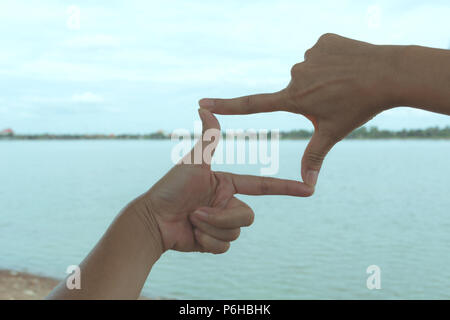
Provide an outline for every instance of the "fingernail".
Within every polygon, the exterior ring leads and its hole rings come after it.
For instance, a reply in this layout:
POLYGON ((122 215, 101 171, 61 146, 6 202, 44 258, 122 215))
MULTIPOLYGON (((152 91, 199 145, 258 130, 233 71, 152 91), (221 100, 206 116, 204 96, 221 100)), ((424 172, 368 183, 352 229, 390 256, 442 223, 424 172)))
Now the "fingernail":
POLYGON ((317 182, 319 172, 314 170, 309 170, 311 171, 307 171, 305 179, 305 183, 311 186, 315 186, 317 182))
POLYGON ((205 220, 208 218, 208 213, 205 212, 200 210, 195 210, 194 213, 198 218, 205 220))
POLYGON ((213 108, 215 104, 213 99, 201 99, 199 102, 200 107, 207 109, 212 108, 213 108))

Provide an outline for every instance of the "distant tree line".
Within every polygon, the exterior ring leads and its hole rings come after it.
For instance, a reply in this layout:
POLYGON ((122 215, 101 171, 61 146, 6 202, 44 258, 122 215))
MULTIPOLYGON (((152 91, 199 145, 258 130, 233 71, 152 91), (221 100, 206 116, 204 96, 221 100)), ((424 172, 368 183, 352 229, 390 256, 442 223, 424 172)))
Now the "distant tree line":
POLYGON ((425 129, 404 129, 400 131, 380 130, 376 127, 371 127, 368 129, 364 127, 359 128, 350 133, 348 137, 350 139, 388 139, 392 138, 403 139, 407 138, 444 139, 450 139, 450 126, 443 128, 436 127, 432 127, 425 129))
MULTIPOLYGON (((400 131, 381 130, 376 127, 360 127, 349 134, 345 139, 450 139, 450 125, 444 128, 434 127, 423 129, 404 129, 400 131)), ((17 140, 155 140, 170 139, 172 135, 159 131, 154 133, 142 134, 120 134, 116 135, 98 134, 17 134, 0 135, 0 139, 17 140)), ((284 140, 294 140, 309 139, 312 135, 312 131, 306 130, 293 130, 291 131, 280 132, 280 138, 284 140)), ((222 137, 227 138, 224 132, 222 137)), ((193 133, 190 137, 194 138, 193 133)), ((270 140, 270 131, 268 137, 270 140)))
MULTIPOLYGON (((442 128, 436 127, 432 127, 424 129, 404 129, 399 131, 385 130, 381 130, 376 127, 372 127, 368 128, 364 126, 353 130, 345 139, 406 139, 410 138, 417 139, 450 139, 450 126, 442 128)), ((309 139, 312 135, 313 131, 305 130, 293 130, 286 132, 280 132, 281 139, 294 140, 299 139, 309 139)))

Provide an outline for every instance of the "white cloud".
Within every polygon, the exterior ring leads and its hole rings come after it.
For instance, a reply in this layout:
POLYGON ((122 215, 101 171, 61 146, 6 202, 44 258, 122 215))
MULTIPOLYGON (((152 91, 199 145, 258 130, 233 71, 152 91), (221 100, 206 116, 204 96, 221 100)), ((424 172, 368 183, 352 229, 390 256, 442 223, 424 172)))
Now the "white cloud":
POLYGON ((127 53, 111 54, 110 59, 102 63, 96 63, 80 61, 70 62, 64 61, 63 57, 55 57, 59 60, 47 58, 37 60, 24 64, 18 69, 6 71, 0 69, 0 73, 20 75, 42 80, 93 82, 99 82, 115 80, 129 81, 150 82, 161 84, 186 85, 186 83, 199 85, 218 84, 226 83, 236 85, 254 87, 258 85, 271 84, 287 85, 289 78, 290 63, 276 58, 242 58, 238 59, 228 58, 223 58, 218 61, 214 58, 196 57, 191 57, 189 63, 185 63, 178 57, 171 58, 166 56, 161 52, 157 53, 148 52, 148 56, 139 61, 138 57, 145 56, 145 51, 136 56, 133 52, 127 53), (127 66, 120 65, 120 61, 129 61, 127 66))
MULTIPOLYGON (((105 112, 106 108, 118 111, 133 108, 140 110, 139 121, 147 116, 158 125, 171 129, 173 125, 181 125, 190 110, 169 121, 168 113, 184 106, 196 105, 198 99, 205 95, 234 96, 280 89, 288 83, 290 67, 303 59, 303 52, 314 44, 321 33, 331 32, 373 43, 407 44, 412 43, 430 46, 449 47, 450 7, 448 0, 425 2, 403 0, 335 1, 328 0, 310 1, 302 0, 258 1, 165 1, 131 0, 126 2, 114 1, 75 1, 80 10, 80 30, 68 30, 67 25, 69 3, 53 0, 16 0, 12 1, 0 1, 0 33, 3 45, 0 54, 0 84, 8 99, 0 107, 1 116, 18 114, 20 108, 28 108, 37 114, 44 112, 49 121, 61 114, 78 114, 87 121, 92 111, 105 112), (378 5, 383 16, 368 26, 368 8, 372 5, 378 5), (164 106, 158 114, 151 110, 157 106, 164 106), (144 105, 149 105, 147 109, 138 109, 144 105)), ((438 116, 422 111, 398 110, 384 113, 377 121, 379 126, 386 125, 391 118, 393 126, 404 123, 404 118, 433 121, 438 116)), ((124 124, 123 118, 108 122, 112 127, 124 124)), ((74 120, 67 118, 67 128, 76 127, 74 120)), ((304 126, 295 119, 290 127, 304 126)), ((267 120, 269 127, 273 121, 267 120)))
POLYGON ((67 40, 63 43, 66 47, 71 48, 98 48, 119 47, 120 43, 119 39, 110 35, 100 34, 94 35, 75 36, 67 40))
POLYGON ((66 98, 57 97, 53 97, 33 96, 25 96, 27 97, 23 97, 21 100, 26 103, 45 104, 50 104, 67 102, 70 100, 66 98))
POLYGON ((60 3, 51 3, 43 1, 39 2, 35 1, 0 1, 0 18, 2 22, 15 23, 32 23, 58 19, 62 15, 66 14, 63 10, 65 9, 64 5, 60 3))
POLYGON ((104 102, 103 96, 89 92, 80 93, 74 94, 70 97, 66 97, 38 96, 26 96, 21 99, 24 102, 28 104, 45 104, 50 105, 48 104, 77 103, 81 103, 85 104, 94 103, 99 103, 104 102))
POLYGON ((79 94, 75 94, 72 96, 71 101, 79 103, 100 103, 104 101, 103 97, 99 95, 89 92, 84 92, 86 93, 79 94))

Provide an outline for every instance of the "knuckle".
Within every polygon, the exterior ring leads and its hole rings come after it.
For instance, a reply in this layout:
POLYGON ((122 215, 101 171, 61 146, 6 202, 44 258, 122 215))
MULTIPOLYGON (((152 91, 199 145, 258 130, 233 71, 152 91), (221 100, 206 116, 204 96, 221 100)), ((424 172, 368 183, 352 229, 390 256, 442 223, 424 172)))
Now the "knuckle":
POLYGON ((214 106, 218 108, 223 108, 224 106, 224 100, 222 99, 213 99, 214 103, 214 106))
POLYGON ((238 239, 240 235, 241 230, 239 229, 241 228, 238 228, 234 230, 233 231, 230 237, 230 241, 234 241, 238 239))
POLYGON ((268 180, 266 178, 262 177, 260 180, 260 188, 261 194, 265 194, 264 195, 269 193, 270 188, 268 180))
POLYGON ((312 152, 307 153, 306 156, 307 161, 311 164, 317 167, 320 167, 321 163, 322 164, 325 157, 324 153, 311 151, 312 152))
POLYGON ((311 48, 305 51, 304 58, 304 60, 310 59, 312 54, 313 54, 314 48, 314 47, 311 48))
POLYGON ((326 33, 324 34, 323 34, 319 37, 318 42, 324 42, 332 39, 336 37, 336 34, 330 33, 326 33))
POLYGON ((303 67, 303 63, 298 63, 294 65, 293 65, 291 69, 291 77, 295 77, 297 74, 298 73, 302 70, 303 67))
POLYGON ((249 96, 244 97, 243 102, 243 111, 250 111, 251 107, 252 108, 254 101, 254 100, 253 96, 249 95, 249 96))

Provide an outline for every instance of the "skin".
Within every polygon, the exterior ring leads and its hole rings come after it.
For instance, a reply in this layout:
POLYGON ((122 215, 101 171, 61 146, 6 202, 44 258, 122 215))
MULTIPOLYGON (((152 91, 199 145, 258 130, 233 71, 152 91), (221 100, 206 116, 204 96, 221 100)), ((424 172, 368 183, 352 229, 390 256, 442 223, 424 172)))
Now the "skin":
POLYGON ((226 252, 230 246, 230 242, 237 239, 240 233, 240 228, 251 225, 254 219, 254 213, 248 205, 236 198, 234 194, 261 195, 273 195, 310 196, 314 191, 312 187, 296 181, 211 171, 210 160, 220 135, 215 138, 205 138, 205 133, 213 131, 220 132, 219 122, 211 113, 205 110, 198 110, 203 123, 203 135, 192 151, 188 154, 148 191, 127 205, 117 217, 91 252, 80 265, 81 273, 81 290, 68 290, 64 280, 49 294, 48 299, 137 299, 152 267, 162 254, 168 250, 187 252, 197 251, 217 254, 226 252), (199 149, 204 156, 198 164, 193 163, 195 151, 199 149), (192 164, 187 164, 188 159, 192 164))
POLYGON ((207 150, 213 151, 218 139, 204 139, 209 129, 220 130, 217 120, 208 110, 199 110, 204 130, 203 137, 189 154, 148 191, 127 205, 113 222, 102 238, 80 265, 82 288, 78 290, 68 290, 63 280, 49 295, 50 299, 136 299, 153 265, 165 251, 170 250, 222 253, 228 250, 230 243, 239 236, 240 228, 252 224, 255 215, 247 205, 235 197, 236 193, 252 195, 281 194, 295 196, 311 196, 324 158, 332 147, 354 129, 363 124, 384 110, 398 106, 409 106, 450 115, 450 51, 414 46, 380 46, 349 39, 332 34, 325 34, 305 55, 305 61, 294 66, 291 71, 292 79, 286 88, 275 93, 254 95, 231 99, 202 99, 199 106, 219 114, 246 114, 262 112, 287 111, 303 115, 312 121, 315 131, 302 159, 302 176, 306 184, 297 181, 241 175, 211 171, 209 163, 212 153, 197 164, 185 164, 194 159, 195 150, 208 154, 207 150))
POLYGON ((291 72, 291 81, 287 87, 275 93, 252 95, 230 99, 205 98, 198 102, 201 107, 218 114, 247 114, 264 112, 285 111, 303 115, 311 121, 314 127, 314 133, 303 155, 301 175, 307 185, 315 186, 324 158, 332 147, 355 129, 385 110, 400 106, 408 106, 444 114, 450 115, 450 51, 446 50, 414 46, 375 45, 350 39, 334 34, 324 34, 311 49, 305 53, 304 61, 293 66, 291 72))

